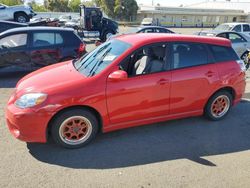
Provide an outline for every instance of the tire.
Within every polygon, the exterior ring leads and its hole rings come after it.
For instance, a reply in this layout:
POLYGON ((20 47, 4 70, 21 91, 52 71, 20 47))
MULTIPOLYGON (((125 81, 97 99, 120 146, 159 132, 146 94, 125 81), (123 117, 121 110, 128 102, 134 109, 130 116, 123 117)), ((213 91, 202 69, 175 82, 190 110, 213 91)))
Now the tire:
POLYGON ((17 22, 21 23, 25 23, 30 21, 30 18, 24 13, 16 13, 14 17, 14 20, 17 22))
POLYGON ((248 70, 250 62, 250 60, 248 56, 248 53, 250 52, 246 51, 241 57, 241 58, 244 62, 246 69, 247 70, 248 70))
POLYGON ((103 35, 101 39, 102 42, 104 42, 113 35, 113 32, 109 30, 107 31, 103 34, 103 35))
POLYGON ((216 121, 220 120, 226 117, 226 116, 229 112, 231 108, 233 99, 232 95, 229 92, 225 91, 220 91, 216 93, 209 99, 209 100, 206 106, 205 107, 204 113, 207 118, 211 120, 216 121))
POLYGON ((71 149, 83 147, 84 146, 94 139, 98 131, 98 122, 96 117, 90 111, 81 109, 73 109, 62 113, 57 116, 53 123, 51 127, 51 132, 53 139, 55 143, 63 147, 71 149))

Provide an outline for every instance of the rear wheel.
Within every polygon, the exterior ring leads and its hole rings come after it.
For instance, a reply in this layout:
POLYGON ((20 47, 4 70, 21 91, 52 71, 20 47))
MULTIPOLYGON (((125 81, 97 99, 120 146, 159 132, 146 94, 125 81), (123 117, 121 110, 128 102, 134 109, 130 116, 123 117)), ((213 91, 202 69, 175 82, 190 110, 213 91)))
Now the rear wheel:
POLYGON ((65 112, 57 116, 52 125, 51 131, 52 135, 53 138, 56 143, 64 147, 69 148, 78 148, 83 146, 87 144, 92 140, 93 140, 97 133, 98 129, 98 122, 96 118, 92 113, 87 110, 78 109, 74 109, 65 112))
POLYGON ((245 64, 246 70, 248 70, 250 62, 250 56, 249 58, 250 55, 249 54, 250 52, 246 51, 241 57, 241 58, 244 62, 245 64))
POLYGON ((211 120, 215 121, 223 119, 228 113, 230 111, 232 104, 232 96, 229 92, 225 91, 220 91, 213 95, 209 100, 205 108, 205 116, 211 120))
POLYGON ((30 21, 29 17, 24 13, 17 13, 16 15, 15 13, 14 19, 16 22, 25 23, 30 21))
POLYGON ((108 39, 113 35, 113 32, 109 30, 105 32, 102 37, 101 41, 104 42, 108 39))

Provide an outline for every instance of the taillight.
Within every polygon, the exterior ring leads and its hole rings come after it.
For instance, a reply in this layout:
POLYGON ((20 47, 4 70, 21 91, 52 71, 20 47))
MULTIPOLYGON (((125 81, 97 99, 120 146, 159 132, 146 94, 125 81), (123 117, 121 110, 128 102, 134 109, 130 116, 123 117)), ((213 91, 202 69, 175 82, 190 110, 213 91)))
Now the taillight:
POLYGON ((241 70, 245 72, 246 70, 245 64, 243 60, 237 60, 237 62, 239 65, 241 69, 241 70))
POLYGON ((79 47, 78 52, 81 53, 85 52, 85 47, 87 46, 83 43, 81 43, 79 47))

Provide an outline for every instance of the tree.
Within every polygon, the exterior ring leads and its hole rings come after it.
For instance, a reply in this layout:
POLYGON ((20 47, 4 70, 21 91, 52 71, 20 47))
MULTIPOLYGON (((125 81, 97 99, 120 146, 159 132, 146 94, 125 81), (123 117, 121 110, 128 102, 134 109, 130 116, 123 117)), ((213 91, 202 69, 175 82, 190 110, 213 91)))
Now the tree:
POLYGON ((123 19, 124 20, 131 21, 135 16, 136 18, 138 7, 137 2, 134 0, 115 0, 115 4, 114 13, 116 17, 117 18, 121 20, 123 19))
POLYGON ((33 0, 27 4, 30 6, 31 6, 34 11, 39 12, 47 12, 47 10, 45 6, 37 4, 35 0, 33 0))
POLYGON ((9 6, 18 5, 25 3, 24 2, 24 0, 1 0, 1 3, 9 6))
POLYGON ((55 12, 66 12, 70 11, 70 9, 68 5, 69 5, 69 0, 47 0, 47 3, 46 1, 49 10, 55 12))

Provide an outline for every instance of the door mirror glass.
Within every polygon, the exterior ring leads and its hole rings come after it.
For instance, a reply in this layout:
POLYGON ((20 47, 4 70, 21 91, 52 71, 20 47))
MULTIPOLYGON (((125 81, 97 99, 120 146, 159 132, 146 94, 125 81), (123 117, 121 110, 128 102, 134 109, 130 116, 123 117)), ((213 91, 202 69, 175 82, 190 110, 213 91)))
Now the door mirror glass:
POLYGON ((108 79, 111 81, 118 81, 125 80, 129 77, 128 76, 127 72, 126 72, 122 70, 118 70, 113 72, 109 75, 108 79))

